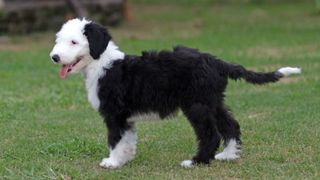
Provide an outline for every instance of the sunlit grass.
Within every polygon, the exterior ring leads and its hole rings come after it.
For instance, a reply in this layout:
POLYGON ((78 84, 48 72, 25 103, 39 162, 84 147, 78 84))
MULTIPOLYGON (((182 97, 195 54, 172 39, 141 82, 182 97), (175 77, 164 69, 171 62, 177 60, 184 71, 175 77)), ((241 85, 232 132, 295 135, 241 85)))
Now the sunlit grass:
POLYGON ((241 125, 243 144, 242 158, 234 162, 212 162, 210 166, 202 166, 191 169, 184 169, 179 166, 180 161, 192 157, 196 150, 195 138, 191 128, 184 116, 180 115, 173 119, 159 122, 142 122, 137 124, 138 138, 138 152, 135 160, 118 170, 107 170, 99 168, 98 162, 107 155, 106 142, 106 128, 98 114, 92 110, 87 100, 83 82, 81 76, 73 76, 62 82, 58 77, 58 67, 51 63, 48 56, 54 37, 53 33, 14 38, 14 42, 0 46, 0 172, 0 178, 19 179, 46 179, 50 178, 101 179, 225 179, 272 179, 276 178, 315 179, 320 176, 320 125, 319 82, 320 54, 319 17, 312 13, 312 4, 241 5, 214 5, 207 3, 188 6, 185 2, 181 5, 160 4, 162 5, 140 4, 133 6, 134 20, 111 30, 114 40, 124 52, 135 53, 148 49, 169 49, 177 44, 182 44, 209 52, 227 61, 244 65, 250 69, 263 71, 274 70, 282 66, 300 66, 303 70, 303 74, 285 79, 276 84, 261 86, 255 86, 240 82, 230 81, 226 101, 241 125))

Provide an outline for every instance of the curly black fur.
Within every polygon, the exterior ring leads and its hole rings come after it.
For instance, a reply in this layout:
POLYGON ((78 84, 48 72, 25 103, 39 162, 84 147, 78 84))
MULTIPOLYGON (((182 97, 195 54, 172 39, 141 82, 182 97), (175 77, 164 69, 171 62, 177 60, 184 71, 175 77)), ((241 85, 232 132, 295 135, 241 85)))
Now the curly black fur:
POLYGON ((264 73, 258 73, 250 71, 239 65, 233 65, 222 61, 209 54, 202 53, 195 49, 178 46, 171 51, 149 52, 143 52, 141 56, 136 56, 128 55, 123 59, 115 61, 110 69, 105 69, 105 76, 101 77, 98 82, 99 86, 98 96, 100 100, 100 106, 99 110, 105 121, 109 130, 109 144, 113 149, 121 138, 122 134, 127 130, 132 128, 133 124, 127 121, 128 118, 137 114, 154 112, 158 113, 161 118, 165 118, 176 111, 180 108, 184 113, 192 125, 199 141, 198 153, 194 156, 193 161, 196 163, 209 163, 210 159, 214 159, 215 152, 219 146, 221 136, 226 143, 229 139, 236 139, 240 144, 240 128, 238 123, 232 116, 224 104, 224 92, 228 82, 228 78, 237 79, 244 78, 248 83, 260 84, 278 81, 283 75, 276 72, 264 73))

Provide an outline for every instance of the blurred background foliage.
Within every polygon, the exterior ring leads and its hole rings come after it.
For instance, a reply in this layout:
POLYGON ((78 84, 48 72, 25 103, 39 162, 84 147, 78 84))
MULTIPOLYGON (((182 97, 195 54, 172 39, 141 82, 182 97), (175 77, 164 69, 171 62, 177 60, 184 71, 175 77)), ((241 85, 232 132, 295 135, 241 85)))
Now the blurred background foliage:
POLYGON ((65 20, 75 17, 88 17, 105 25, 117 26, 124 20, 130 20, 131 16, 130 11, 130 7, 139 4, 151 5, 154 4, 165 4, 167 5, 172 4, 185 6, 206 5, 214 6, 223 5, 255 5, 253 4, 262 5, 289 4, 302 3, 314 4, 314 9, 310 9, 310 13, 320 12, 320 0, 174 0, 176 1, 168 0, 104 0, 100 1, 96 0, 59 0, 55 1, 51 0, 0 0, 0 35, 11 33, 12 34, 26 34, 37 31, 41 31, 52 30, 56 31, 65 20), (86 13, 79 13, 77 8, 74 8, 70 2, 77 2, 82 5, 82 9, 85 9, 86 13), (27 3, 29 7, 26 8, 27 3))
POLYGON ((320 1, 318 0, 196 0, 198 1, 192 0, 174 0, 176 1, 168 0, 135 0, 131 2, 134 2, 147 4, 150 3, 170 3, 185 4, 189 4, 208 3, 212 3, 229 4, 250 3, 286 3, 303 2, 309 2, 311 3, 315 1, 320 1))

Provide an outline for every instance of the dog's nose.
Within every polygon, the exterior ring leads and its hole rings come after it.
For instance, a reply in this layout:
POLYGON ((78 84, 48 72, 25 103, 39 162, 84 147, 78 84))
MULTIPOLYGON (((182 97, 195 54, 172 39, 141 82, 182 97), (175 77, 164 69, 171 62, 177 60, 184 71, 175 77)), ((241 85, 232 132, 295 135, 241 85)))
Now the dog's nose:
POLYGON ((51 57, 54 62, 58 63, 60 61, 60 57, 56 54, 51 57))

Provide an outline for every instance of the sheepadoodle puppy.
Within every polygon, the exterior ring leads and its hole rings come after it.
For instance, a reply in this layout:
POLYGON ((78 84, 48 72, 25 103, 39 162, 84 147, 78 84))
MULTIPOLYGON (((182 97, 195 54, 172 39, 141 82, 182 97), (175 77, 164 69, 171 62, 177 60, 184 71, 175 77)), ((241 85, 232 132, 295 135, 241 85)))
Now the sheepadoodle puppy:
POLYGON ((192 159, 182 161, 181 166, 188 167, 198 164, 209 164, 211 160, 233 160, 239 158, 241 141, 240 136, 240 126, 226 107, 224 103, 224 94, 229 78, 234 80, 243 79, 249 83, 260 84, 275 82, 281 78, 292 74, 301 73, 299 68, 284 67, 272 72, 263 73, 250 71, 239 65, 231 64, 218 59, 214 56, 197 50, 177 45, 173 50, 155 51, 143 51, 141 55, 127 55, 118 49, 112 40, 110 35, 104 27, 85 19, 72 19, 65 23, 56 35, 55 44, 50 54, 52 61, 57 64, 61 65, 60 76, 63 80, 70 74, 80 73, 84 76, 88 99, 94 109, 98 111, 104 119, 108 132, 109 156, 101 161, 100 166, 104 168, 119 168, 134 158, 136 151, 136 144, 137 138, 134 125, 135 121, 134 116, 156 113, 162 120, 180 109, 185 115, 193 128, 198 140, 198 150, 192 159), (224 150, 216 154, 221 138, 224 142, 224 150))

